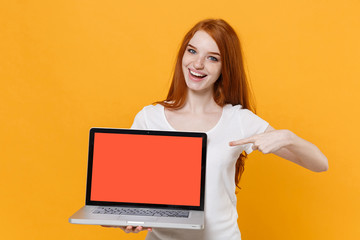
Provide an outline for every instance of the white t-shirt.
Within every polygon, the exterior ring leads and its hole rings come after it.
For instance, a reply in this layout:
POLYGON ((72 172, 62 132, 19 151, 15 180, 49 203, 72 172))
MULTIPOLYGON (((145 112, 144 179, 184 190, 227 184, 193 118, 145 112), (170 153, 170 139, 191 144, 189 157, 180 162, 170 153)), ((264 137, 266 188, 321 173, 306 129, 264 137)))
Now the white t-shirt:
MULTIPOLYGON (((241 240, 241 235, 237 223, 238 216, 236 207, 237 199, 235 193, 236 187, 234 182, 235 170, 235 164, 240 154, 244 151, 248 154, 252 152, 251 144, 234 147, 229 146, 230 141, 246 138, 256 134, 263 133, 269 124, 247 109, 243 109, 240 105, 233 106, 228 104, 223 107, 222 116, 216 125, 206 133, 208 137, 207 148, 206 182, 205 197, 205 228, 201 230, 155 229, 147 234, 146 240, 193 240, 241 240)), ((137 129, 160 130, 175 131, 166 118, 164 108, 161 104, 145 106, 136 116, 132 128, 137 129)))

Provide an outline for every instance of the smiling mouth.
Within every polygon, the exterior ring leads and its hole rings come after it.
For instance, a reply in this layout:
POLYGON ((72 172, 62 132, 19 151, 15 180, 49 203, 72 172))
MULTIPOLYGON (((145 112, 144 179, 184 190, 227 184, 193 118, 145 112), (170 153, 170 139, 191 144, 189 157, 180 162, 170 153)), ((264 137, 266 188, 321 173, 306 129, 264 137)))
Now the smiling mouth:
POLYGON ((200 74, 192 71, 192 70, 189 69, 190 74, 195 77, 198 78, 203 78, 207 76, 207 75, 200 74))

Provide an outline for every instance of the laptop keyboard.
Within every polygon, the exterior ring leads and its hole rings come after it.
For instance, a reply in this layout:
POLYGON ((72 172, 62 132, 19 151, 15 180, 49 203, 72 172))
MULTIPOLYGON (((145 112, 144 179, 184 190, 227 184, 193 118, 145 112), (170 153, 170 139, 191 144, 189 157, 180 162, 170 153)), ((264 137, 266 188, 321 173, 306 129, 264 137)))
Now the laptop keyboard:
POLYGON ((97 207, 93 212, 93 214, 103 214, 124 215, 128 215, 145 216, 166 217, 173 217, 188 218, 189 216, 189 211, 179 210, 171 210, 149 209, 127 208, 117 207, 97 207))

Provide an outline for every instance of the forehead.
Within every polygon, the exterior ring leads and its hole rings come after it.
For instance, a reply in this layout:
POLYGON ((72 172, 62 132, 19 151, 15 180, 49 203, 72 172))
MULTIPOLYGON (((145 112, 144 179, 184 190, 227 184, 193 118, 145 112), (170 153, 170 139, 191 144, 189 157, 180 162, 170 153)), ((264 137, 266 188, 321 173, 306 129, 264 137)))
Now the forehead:
POLYGON ((197 31, 189 42, 191 45, 201 50, 207 51, 210 52, 220 52, 218 47, 215 41, 209 34, 204 31, 197 31))

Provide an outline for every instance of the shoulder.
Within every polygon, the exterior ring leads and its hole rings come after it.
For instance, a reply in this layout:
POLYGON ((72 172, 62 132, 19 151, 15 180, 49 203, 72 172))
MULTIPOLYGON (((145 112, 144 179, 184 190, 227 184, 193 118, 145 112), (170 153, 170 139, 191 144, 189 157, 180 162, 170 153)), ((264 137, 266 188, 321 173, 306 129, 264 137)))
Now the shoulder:
POLYGON ((143 108, 138 114, 143 115, 150 115, 162 113, 162 112, 164 108, 161 104, 157 104, 155 105, 148 105, 144 107, 143 108))
POLYGON ((224 106, 223 109, 224 112, 230 115, 232 115, 233 118, 235 116, 240 117, 246 117, 255 115, 256 116, 251 110, 243 108, 243 106, 241 105, 234 105, 228 104, 224 106))
POLYGON ((247 136, 263 132, 268 127, 269 123, 264 120, 260 117, 248 109, 244 109, 241 105, 232 105, 228 104, 224 106, 224 111, 226 114, 228 120, 230 124, 235 124, 241 128, 243 133, 247 136))
POLYGON ((154 124, 158 122, 162 122, 163 116, 164 107, 159 104, 155 104, 157 105, 150 105, 143 107, 143 109, 139 111, 135 117, 134 122, 132 126, 132 128, 146 129, 154 128, 154 124))

